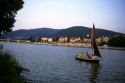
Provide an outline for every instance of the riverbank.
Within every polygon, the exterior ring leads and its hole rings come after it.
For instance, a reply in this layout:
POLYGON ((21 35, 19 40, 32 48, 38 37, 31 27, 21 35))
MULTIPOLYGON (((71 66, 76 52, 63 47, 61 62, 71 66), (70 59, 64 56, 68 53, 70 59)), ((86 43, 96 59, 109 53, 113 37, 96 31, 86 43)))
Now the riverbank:
POLYGON ((58 43, 36 43, 38 44, 47 45, 58 46, 71 47, 91 47, 91 44, 89 43, 62 43, 56 42, 58 43))
MULTIPOLYGON (((44 43, 39 42, 35 43, 32 43, 32 44, 45 45, 58 46, 69 47, 73 47, 86 48, 91 48, 91 44, 89 43, 68 43, 70 42, 66 43, 57 43, 59 42, 53 43, 44 43)), ((102 46, 98 46, 99 49, 106 49, 119 50, 125 50, 125 48, 121 47, 109 47, 108 45, 104 45, 102 46)))
POLYGON ((26 82, 20 74, 24 71, 25 71, 27 70, 23 68, 14 57, 14 55, 12 55, 6 52, 4 52, 0 50, 0 83, 26 83, 26 82))
MULTIPOLYGON (((54 42, 50 43, 44 42, 10 42, 13 43, 17 43, 30 44, 43 45, 57 46, 68 47, 72 47, 85 48, 91 48, 91 44, 89 43, 69 43, 71 42, 64 43, 54 42)), ((99 49, 106 49, 119 50, 125 50, 125 47, 111 47, 107 45, 102 45, 104 46, 98 46, 99 49)), ((3 43, 5 42, 0 42, 3 43)))

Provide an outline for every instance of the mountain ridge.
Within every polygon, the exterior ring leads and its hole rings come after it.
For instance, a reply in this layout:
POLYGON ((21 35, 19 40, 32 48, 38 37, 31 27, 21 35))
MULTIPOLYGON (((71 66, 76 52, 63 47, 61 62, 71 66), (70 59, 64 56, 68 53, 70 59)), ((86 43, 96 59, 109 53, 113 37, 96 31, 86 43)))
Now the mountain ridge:
MULTIPOLYGON (((48 28, 42 27, 44 28, 29 29, 22 29, 14 31, 7 33, 6 37, 14 38, 21 37, 27 38, 34 37, 55 37, 68 36, 66 37, 77 36, 84 37, 88 35, 89 33, 90 35, 91 29, 91 28, 83 26, 74 26, 64 29, 56 29, 48 28)), ((110 36, 121 35, 125 35, 125 34, 122 33, 109 30, 102 29, 96 28, 96 32, 98 36, 110 36)))

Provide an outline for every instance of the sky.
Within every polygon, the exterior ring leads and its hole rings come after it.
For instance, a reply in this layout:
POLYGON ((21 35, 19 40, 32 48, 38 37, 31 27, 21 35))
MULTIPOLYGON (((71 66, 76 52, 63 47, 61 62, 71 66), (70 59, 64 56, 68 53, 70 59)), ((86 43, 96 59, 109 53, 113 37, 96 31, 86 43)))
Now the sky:
POLYGON ((13 30, 26 29, 30 29, 46 27, 51 28, 57 29, 61 29, 68 28, 72 26, 83 26, 92 27, 93 21, 96 27, 96 28, 100 28, 114 31, 119 32, 125 33, 125 0, 24 0, 24 7, 19 11, 18 12, 16 16, 16 21, 14 25, 13 30))

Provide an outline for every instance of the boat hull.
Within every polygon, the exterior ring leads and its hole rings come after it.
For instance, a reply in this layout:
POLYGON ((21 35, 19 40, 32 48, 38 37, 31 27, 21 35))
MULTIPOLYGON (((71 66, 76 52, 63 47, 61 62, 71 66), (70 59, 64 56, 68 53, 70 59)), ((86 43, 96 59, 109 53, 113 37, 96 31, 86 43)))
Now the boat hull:
POLYGON ((76 55, 76 60, 78 60, 90 63, 99 63, 99 60, 88 59, 80 58, 79 59, 76 55))

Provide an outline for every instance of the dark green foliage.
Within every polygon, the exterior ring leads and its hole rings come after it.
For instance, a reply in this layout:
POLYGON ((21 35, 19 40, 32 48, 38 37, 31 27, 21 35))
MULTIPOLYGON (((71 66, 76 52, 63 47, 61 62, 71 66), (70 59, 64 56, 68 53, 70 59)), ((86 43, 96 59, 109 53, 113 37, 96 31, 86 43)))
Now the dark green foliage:
MULTIPOLYGON (((34 29, 26 30, 19 30, 11 32, 6 35, 6 37, 16 38, 17 37, 29 38, 33 38, 33 39, 39 36, 40 37, 70 37, 74 36, 85 37, 89 34, 91 33, 91 28, 86 27, 82 26, 75 26, 65 29, 57 29, 43 28, 34 29)), ((101 29, 97 29, 96 27, 97 36, 108 36, 121 35, 125 35, 125 34, 115 32, 107 30, 101 29)))
POLYGON ((41 37, 37 37, 39 38, 36 38, 36 42, 41 42, 41 37))
POLYGON ((60 37, 53 37, 53 42, 58 42, 59 38, 60 37))
POLYGON ((70 42, 70 38, 69 36, 67 42, 70 42))
POLYGON ((109 40, 108 44, 109 46, 120 47, 125 47, 125 37, 123 36, 116 36, 118 37, 114 37, 109 40))
POLYGON ((22 71, 26 70, 25 69, 19 65, 19 64, 13 56, 7 53, 0 52, 0 83, 25 83, 25 82, 20 75, 22 71))
POLYGON ((23 0, 0 0, 0 35, 3 33, 10 32, 11 31, 13 26, 14 26, 15 18, 16 15, 18 10, 20 10, 23 6, 24 3, 23 0))
MULTIPOLYGON (((91 28, 82 26, 75 26, 65 29, 62 30, 57 33, 56 35, 61 36, 65 36, 70 37, 74 36, 85 37, 89 34, 90 36, 91 32, 91 28)), ((125 34, 115 32, 108 30, 100 29, 96 28, 96 32, 97 36, 110 36, 119 35, 123 35, 125 34)))
POLYGON ((65 29, 62 30, 56 34, 54 35, 57 35, 61 37, 61 36, 66 37, 64 36, 69 37, 75 36, 84 37, 85 36, 86 38, 87 34, 90 34, 91 29, 87 27, 79 26, 75 26, 65 29))
POLYGON ((24 29, 14 31, 7 33, 7 37, 9 37, 14 38, 18 36, 18 37, 31 38, 35 38, 40 36, 41 37, 51 37, 51 36, 61 30, 56 29, 44 28, 37 28, 37 29, 23 30, 24 29))

